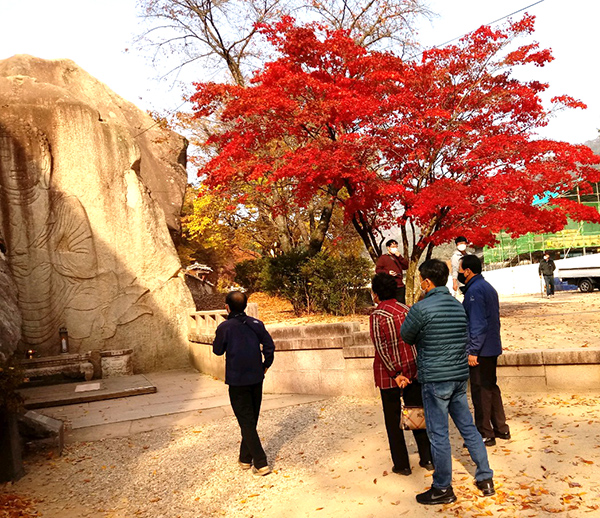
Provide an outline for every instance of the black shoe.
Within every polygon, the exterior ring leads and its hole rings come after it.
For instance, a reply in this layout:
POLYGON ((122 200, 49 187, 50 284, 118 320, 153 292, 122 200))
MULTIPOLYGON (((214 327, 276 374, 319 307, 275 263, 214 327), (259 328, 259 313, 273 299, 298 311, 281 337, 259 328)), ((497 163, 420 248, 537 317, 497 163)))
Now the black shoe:
POLYGON ((409 468, 400 469, 393 466, 392 468, 392 472, 398 474, 405 476, 407 476, 411 475, 412 472, 409 466, 409 468))
POLYGON ((434 466, 432 462, 430 461, 424 462, 420 461, 419 464, 420 466, 429 471, 433 471, 434 470, 434 466))
POLYGON ((487 447, 495 446, 496 445, 496 441, 495 438, 491 437, 485 437, 487 438, 483 438, 484 445, 487 447))
POLYGON ((416 495, 416 499, 418 503, 426 505, 447 504, 454 502, 457 499, 453 491, 452 486, 445 489, 439 489, 432 486, 430 489, 420 494, 416 495))
POLYGON ((495 437, 501 439, 505 440, 509 440, 511 439, 511 435, 510 432, 503 433, 495 432, 495 437))
POLYGON ((488 479, 486 480, 480 481, 476 481, 476 484, 477 488, 481 490, 483 494, 483 496, 491 496, 495 494, 495 490, 494 486, 493 479, 488 479))

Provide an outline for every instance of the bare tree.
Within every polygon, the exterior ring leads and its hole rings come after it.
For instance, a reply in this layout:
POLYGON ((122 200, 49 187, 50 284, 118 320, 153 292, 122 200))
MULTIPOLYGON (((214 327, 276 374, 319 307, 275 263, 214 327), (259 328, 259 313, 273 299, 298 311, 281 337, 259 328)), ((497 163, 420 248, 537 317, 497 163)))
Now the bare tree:
POLYGON ((399 45, 403 53, 406 48, 411 48, 416 45, 413 29, 418 18, 425 17, 431 17, 432 13, 426 5, 420 0, 323 0, 318 2, 314 1, 309 8, 333 28, 347 30, 358 44, 367 48, 386 44, 393 47, 399 45))
POLYGON ((257 24, 270 22, 285 13, 284 0, 140 0, 140 6, 148 27, 138 40, 142 45, 147 44, 155 49, 153 58, 157 63, 166 58, 166 62, 173 63, 173 56, 180 56, 168 74, 194 62, 210 63, 220 68, 225 67, 233 81, 242 87, 246 83, 244 69, 253 59, 260 58, 261 53, 256 41, 258 35, 257 24))
POLYGON ((291 0, 139 0, 141 14, 146 22, 146 29, 137 41, 143 46, 148 45, 154 49, 153 58, 155 62, 175 63, 165 75, 178 70, 189 64, 198 62, 227 70, 230 77, 237 85, 244 86, 248 75, 261 66, 265 58, 266 45, 261 46, 256 24, 272 22, 284 15, 291 14, 300 20, 316 20, 337 29, 348 30, 358 44, 367 47, 386 45, 403 50, 414 45, 413 28, 418 18, 432 16, 431 12, 422 0, 291 0))

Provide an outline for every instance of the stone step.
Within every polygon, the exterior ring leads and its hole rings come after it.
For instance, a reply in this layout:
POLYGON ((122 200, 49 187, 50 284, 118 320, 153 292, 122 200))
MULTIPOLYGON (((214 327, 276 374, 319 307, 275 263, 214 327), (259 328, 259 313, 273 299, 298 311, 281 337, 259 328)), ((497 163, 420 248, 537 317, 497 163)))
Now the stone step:
POLYGON ((77 404, 108 399, 113 399, 137 395, 155 393, 157 389, 144 375, 135 375, 103 379, 80 383, 71 383, 47 386, 23 388, 18 391, 25 400, 25 408, 30 409, 44 408, 56 406, 77 404))

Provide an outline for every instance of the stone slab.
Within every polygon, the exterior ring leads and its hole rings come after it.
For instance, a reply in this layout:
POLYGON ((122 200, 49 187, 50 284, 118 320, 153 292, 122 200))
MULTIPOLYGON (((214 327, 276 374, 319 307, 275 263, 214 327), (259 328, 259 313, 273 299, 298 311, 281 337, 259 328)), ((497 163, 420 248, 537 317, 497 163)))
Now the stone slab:
MULTIPOLYGON (((100 380, 101 388, 96 390, 76 392, 77 387, 87 383, 74 383, 26 388, 20 389, 20 394, 25 398, 25 407, 29 409, 44 408, 65 405, 71 405, 95 401, 125 397, 156 392, 156 386, 143 375, 136 375, 100 380)), ((88 383, 98 383, 98 381, 93 381, 88 383)))
POLYGON ((60 420, 47 416, 41 414, 32 410, 28 410, 23 416, 19 418, 19 424, 21 435, 24 439, 26 452, 41 451, 53 451, 57 456, 61 456, 64 446, 64 423, 60 420))

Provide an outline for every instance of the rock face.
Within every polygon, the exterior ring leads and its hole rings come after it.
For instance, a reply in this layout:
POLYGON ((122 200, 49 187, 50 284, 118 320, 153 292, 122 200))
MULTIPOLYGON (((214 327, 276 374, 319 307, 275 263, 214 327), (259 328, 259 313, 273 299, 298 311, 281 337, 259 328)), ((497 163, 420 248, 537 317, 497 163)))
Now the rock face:
POLYGON ((21 337, 21 318, 18 303, 18 291, 2 252, 0 252, 0 355, 9 356, 15 351, 21 337))
POLYGON ((188 357, 186 314, 194 305, 180 273, 180 264, 168 231, 178 229, 178 217, 185 185, 185 139, 155 125, 153 120, 68 60, 43 60, 27 56, 17 56, 0 62, 0 230, 7 249, 8 263, 18 290, 23 333, 19 348, 36 350, 42 356, 60 353, 59 328, 68 328, 69 352, 133 348, 135 370, 140 372, 185 365, 188 357))

